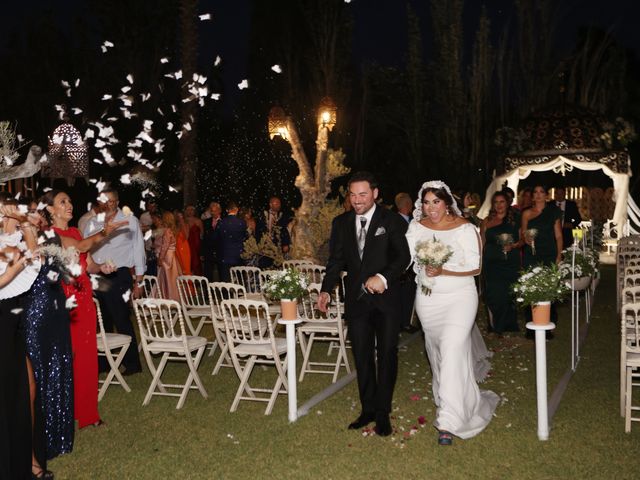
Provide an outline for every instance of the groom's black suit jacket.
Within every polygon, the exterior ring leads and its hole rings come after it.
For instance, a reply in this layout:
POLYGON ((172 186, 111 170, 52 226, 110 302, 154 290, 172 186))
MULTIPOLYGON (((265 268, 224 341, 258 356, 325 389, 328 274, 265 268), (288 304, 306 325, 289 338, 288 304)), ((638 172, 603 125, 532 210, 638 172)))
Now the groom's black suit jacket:
POLYGON ((408 226, 406 221, 398 214, 377 205, 368 227, 362 261, 359 256, 358 250, 355 212, 351 211, 336 217, 333 223, 331 250, 321 291, 331 293, 339 279, 340 272, 345 269, 348 274, 345 286, 345 314, 352 314, 372 304, 378 309, 389 314, 398 314, 398 297, 399 279, 410 263, 410 254, 405 235, 408 226), (368 278, 379 273, 387 280, 388 289, 382 294, 362 294, 362 286, 368 278))

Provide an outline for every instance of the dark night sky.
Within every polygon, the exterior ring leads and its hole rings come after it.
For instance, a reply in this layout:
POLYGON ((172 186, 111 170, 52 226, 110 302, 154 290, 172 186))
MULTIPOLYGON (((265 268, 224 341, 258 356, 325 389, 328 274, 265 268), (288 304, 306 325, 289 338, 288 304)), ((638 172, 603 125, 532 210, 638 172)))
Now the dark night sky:
MULTIPOLYGON (((201 23, 200 33, 201 63, 203 68, 219 54, 225 63, 227 91, 236 91, 235 84, 245 77, 250 27, 250 0, 200 0, 200 13, 212 13, 213 20, 201 23)), ((354 10, 354 27, 353 50, 357 59, 377 62, 384 65, 396 65, 402 62, 406 46, 406 0, 352 0, 347 7, 354 10)), ((558 42, 560 48, 569 48, 573 45, 579 26, 596 25, 613 31, 616 39, 623 45, 640 54, 640 37, 637 33, 636 20, 640 11, 640 3, 634 0, 564 0, 558 2, 558 42)), ((28 21, 31 15, 55 5, 55 12, 63 29, 70 24, 66 20, 74 9, 87 10, 83 0, 64 0, 53 3, 49 0, 24 0, 7 4, 3 9, 13 20, 8 23, 18 30, 28 21)), ((487 7, 492 24, 492 31, 496 32, 512 17, 514 0, 467 0, 465 4, 464 30, 468 39, 473 39, 480 8, 483 4, 487 7)), ((408 0, 421 19, 423 34, 429 31, 429 0, 408 0)), ((0 31, 0 48, 6 48, 6 40, 11 32, 11 28, 0 31)), ((86 16, 90 19, 91 13, 87 11, 86 16)), ((428 53, 429 44, 424 46, 428 53)))

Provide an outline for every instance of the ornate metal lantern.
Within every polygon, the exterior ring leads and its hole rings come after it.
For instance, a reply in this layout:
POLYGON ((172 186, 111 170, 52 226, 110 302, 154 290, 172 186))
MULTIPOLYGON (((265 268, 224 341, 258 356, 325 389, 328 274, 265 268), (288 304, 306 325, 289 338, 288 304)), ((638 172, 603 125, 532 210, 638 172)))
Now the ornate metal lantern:
POLYGON ((286 140, 288 139, 289 135, 287 124, 287 117, 283 109, 279 106, 275 106, 271 108, 269 114, 268 123, 268 127, 270 139, 272 139, 277 136, 279 136, 286 140))
POLYGON ((330 132, 335 125, 337 120, 337 107, 334 102, 331 98, 327 96, 321 100, 318 112, 318 126, 325 126, 330 132))
POLYGON ((65 178, 69 184, 72 184, 72 179, 80 177, 88 177, 89 173, 89 163, 87 146, 78 130, 71 124, 66 122, 59 125, 53 132, 48 142, 48 164, 44 165, 42 173, 44 177, 54 178, 65 178))

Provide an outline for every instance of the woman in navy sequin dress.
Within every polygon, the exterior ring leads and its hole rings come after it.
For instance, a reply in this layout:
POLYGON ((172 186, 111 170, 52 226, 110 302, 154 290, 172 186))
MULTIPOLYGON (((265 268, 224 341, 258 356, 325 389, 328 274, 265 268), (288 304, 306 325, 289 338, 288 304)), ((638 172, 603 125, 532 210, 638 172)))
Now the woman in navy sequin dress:
MULTIPOLYGON (((70 335, 70 317, 65 305, 66 299, 57 275, 59 273, 49 257, 43 260, 42 268, 25 300, 24 319, 28 359, 35 384, 32 384, 34 425, 34 447, 35 455, 42 465, 49 460, 61 454, 71 452, 73 446, 74 430, 72 355, 70 335), (40 438, 44 438, 44 445, 39 445, 40 438), (39 428, 43 428, 45 432, 38 432, 39 428)), ((59 237, 54 237, 55 242, 60 243, 59 237)))

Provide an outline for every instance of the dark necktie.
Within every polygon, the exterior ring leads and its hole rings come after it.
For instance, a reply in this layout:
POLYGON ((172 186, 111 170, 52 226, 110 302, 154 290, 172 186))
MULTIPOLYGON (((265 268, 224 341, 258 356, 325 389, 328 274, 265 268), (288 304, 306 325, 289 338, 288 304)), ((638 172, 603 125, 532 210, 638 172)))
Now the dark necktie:
POLYGON ((362 259, 365 243, 367 231, 365 227, 366 227, 367 220, 366 217, 360 217, 360 222, 361 226, 358 237, 358 248, 360 259, 362 259))

